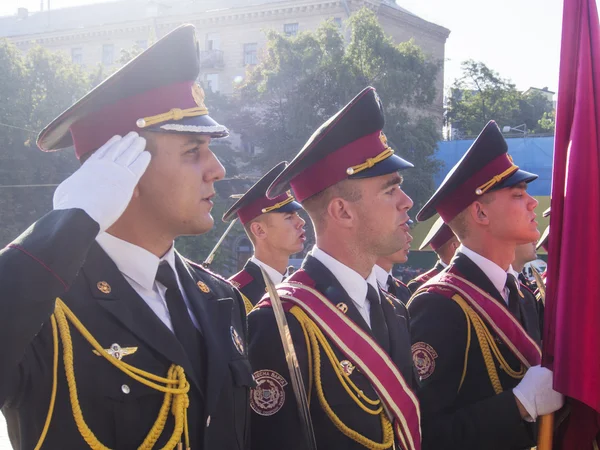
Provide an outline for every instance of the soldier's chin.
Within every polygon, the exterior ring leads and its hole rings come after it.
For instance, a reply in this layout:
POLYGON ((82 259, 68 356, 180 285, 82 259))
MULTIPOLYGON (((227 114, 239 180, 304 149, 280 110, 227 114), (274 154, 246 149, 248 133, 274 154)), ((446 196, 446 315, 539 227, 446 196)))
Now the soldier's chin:
POLYGON ((213 228, 214 224, 214 219, 211 214, 206 214, 194 223, 191 228, 187 234, 192 235, 199 235, 204 234, 208 232, 213 228))

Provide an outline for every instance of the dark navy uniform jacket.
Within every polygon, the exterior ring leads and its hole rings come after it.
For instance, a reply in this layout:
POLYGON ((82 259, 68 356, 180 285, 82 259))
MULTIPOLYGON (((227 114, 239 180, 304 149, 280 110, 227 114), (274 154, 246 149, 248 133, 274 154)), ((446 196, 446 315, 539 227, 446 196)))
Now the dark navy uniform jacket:
MULTIPOLYGON (((275 399, 262 410, 253 400, 252 427, 252 450, 302 450, 306 449, 300 420, 286 362, 273 311, 270 307, 259 307, 248 315, 250 348, 250 358, 259 386, 270 386, 269 399, 275 399)), ((321 351, 321 377, 324 394, 333 411, 347 426, 374 441, 383 442, 380 416, 367 414, 354 402, 341 385, 325 353, 321 351)), ((410 387, 413 381, 413 366, 410 351, 410 341, 407 311, 402 303, 381 293, 381 299, 391 344, 390 355, 410 387)), ((365 331, 371 335, 371 330, 347 293, 330 271, 318 260, 309 255, 301 266, 316 283, 316 289, 335 305, 342 303, 347 307, 346 315, 365 331)), ((339 431, 321 407, 315 391, 313 376, 313 388, 310 394, 310 409, 318 449, 357 450, 365 448, 339 431)), ((289 311, 286 315, 307 392, 309 388, 309 367, 306 342, 301 326, 289 311)), ((351 380, 371 399, 378 399, 375 391, 365 376, 356 369, 351 373, 351 380)), ((335 342, 329 342, 341 364, 347 358, 337 350, 335 342)))
MULTIPOLYGON (((203 373, 194 373, 194 365, 186 353, 174 334, 167 328, 129 284, 113 262, 95 241, 99 225, 80 209, 49 212, 0 253, 0 340, 3 344, 0 353, 0 404, 7 421, 9 435, 14 449, 33 449, 43 429, 51 394, 53 363, 53 342, 50 317, 54 310, 56 297, 61 298, 105 350, 115 344, 128 348, 136 348, 135 352, 123 357, 122 361, 145 371, 164 377, 172 363, 182 366, 191 385, 189 414, 191 448, 198 449, 241 450, 249 447, 249 391, 254 382, 247 357, 245 310, 239 293, 226 282, 177 255, 176 260, 178 275, 200 327, 205 357, 202 361, 203 373)), ((104 446, 115 449, 135 449, 140 445, 156 420, 164 395, 129 377, 93 351, 91 346, 71 324, 74 358, 74 367, 78 396, 85 422, 104 446)), ((60 347, 58 372, 58 388, 54 413, 43 448, 67 450, 89 448, 78 431, 71 409, 60 347)), ((165 428, 154 448, 161 448, 172 434, 173 419, 170 413, 165 428)))
MULTIPOLYGON (((428 355, 428 365, 423 370, 418 391, 422 414, 422 450, 508 450, 527 449, 535 446, 535 424, 522 421, 512 389, 520 382, 501 370, 496 360, 495 364, 503 390, 500 394, 496 394, 490 381, 476 334, 472 325, 470 344, 467 354, 467 330, 465 314, 455 301, 440 294, 431 292, 420 292, 409 304, 413 350, 428 355), (466 374, 463 384, 459 387, 466 363, 466 374)), ((469 281, 494 297, 496 301, 506 306, 505 301, 484 272, 467 256, 458 252, 448 269, 455 268, 469 281)), ((528 295, 520 300, 519 308, 522 324, 529 335, 539 344, 541 335, 536 305, 528 295)), ((521 364, 508 348, 490 328, 499 349, 511 368, 517 372, 521 364)))

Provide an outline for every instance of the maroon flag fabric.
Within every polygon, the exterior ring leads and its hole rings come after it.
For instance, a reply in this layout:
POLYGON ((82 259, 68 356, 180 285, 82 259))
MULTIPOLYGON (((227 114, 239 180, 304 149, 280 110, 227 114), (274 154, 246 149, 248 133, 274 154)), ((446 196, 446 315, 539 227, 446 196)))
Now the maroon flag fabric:
POLYGON ((556 124, 550 225, 549 254, 543 363, 554 371, 554 389, 571 398, 572 413, 563 430, 561 448, 583 450, 592 449, 592 443, 598 431, 598 414, 600 410, 600 277, 598 259, 600 252, 600 150, 599 145, 600 115, 600 30, 595 0, 564 0, 560 72, 556 124))

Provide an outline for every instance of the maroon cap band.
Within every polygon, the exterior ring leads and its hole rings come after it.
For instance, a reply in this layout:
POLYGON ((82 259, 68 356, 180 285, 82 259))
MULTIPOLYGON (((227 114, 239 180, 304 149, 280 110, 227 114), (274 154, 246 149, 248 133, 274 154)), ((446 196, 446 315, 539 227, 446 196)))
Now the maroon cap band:
POLYGON ((143 130, 135 125, 138 119, 165 113, 174 108, 183 109, 193 108, 198 106, 192 92, 195 81, 192 80, 160 87, 130 97, 124 98, 117 102, 106 106, 84 117, 72 125, 70 129, 74 144, 77 157, 96 150, 109 140, 113 135, 124 135, 130 132, 143 130))
POLYGON ((290 181, 290 185, 297 200, 301 202, 306 199, 345 179, 350 175, 347 170, 354 166, 365 163, 369 158, 373 158, 381 154, 387 147, 381 136, 381 130, 364 136, 330 153, 317 163, 312 165, 290 181))
POLYGON ((430 243, 431 248, 436 251, 450 240, 454 235, 454 234, 448 225, 444 225, 430 243))
POLYGON ((290 194, 286 192, 272 199, 270 199, 265 196, 260 197, 256 200, 248 205, 241 208, 237 211, 238 218, 243 225, 244 225, 262 214, 268 212, 262 210, 273 207, 280 203, 284 202, 289 203, 295 199, 290 194))
MULTIPOLYGON (((487 184, 495 177, 506 172, 512 167, 519 168, 513 164, 512 160, 508 154, 503 153, 490 162, 479 171, 474 174, 452 192, 443 198, 435 207, 435 208, 446 224, 449 222, 472 203, 482 196, 475 193, 481 186, 487 184)), ((503 177, 506 178, 513 173, 508 173, 503 177)))

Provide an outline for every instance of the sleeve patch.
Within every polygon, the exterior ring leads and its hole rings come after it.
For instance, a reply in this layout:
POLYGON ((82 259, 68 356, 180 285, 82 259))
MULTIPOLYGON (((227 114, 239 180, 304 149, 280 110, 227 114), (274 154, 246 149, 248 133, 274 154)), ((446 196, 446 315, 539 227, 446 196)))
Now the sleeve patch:
POLYGON ((437 352, 428 344, 424 342, 417 342, 411 346, 413 361, 421 380, 424 380, 428 378, 434 373, 435 367, 435 360, 438 356, 437 352))
POLYGON ((272 370, 258 370, 253 375, 258 385, 251 390, 250 403, 252 410, 256 413, 262 416, 271 416, 277 413, 283 406, 285 402, 285 392, 284 388, 288 383, 283 376, 272 370))

